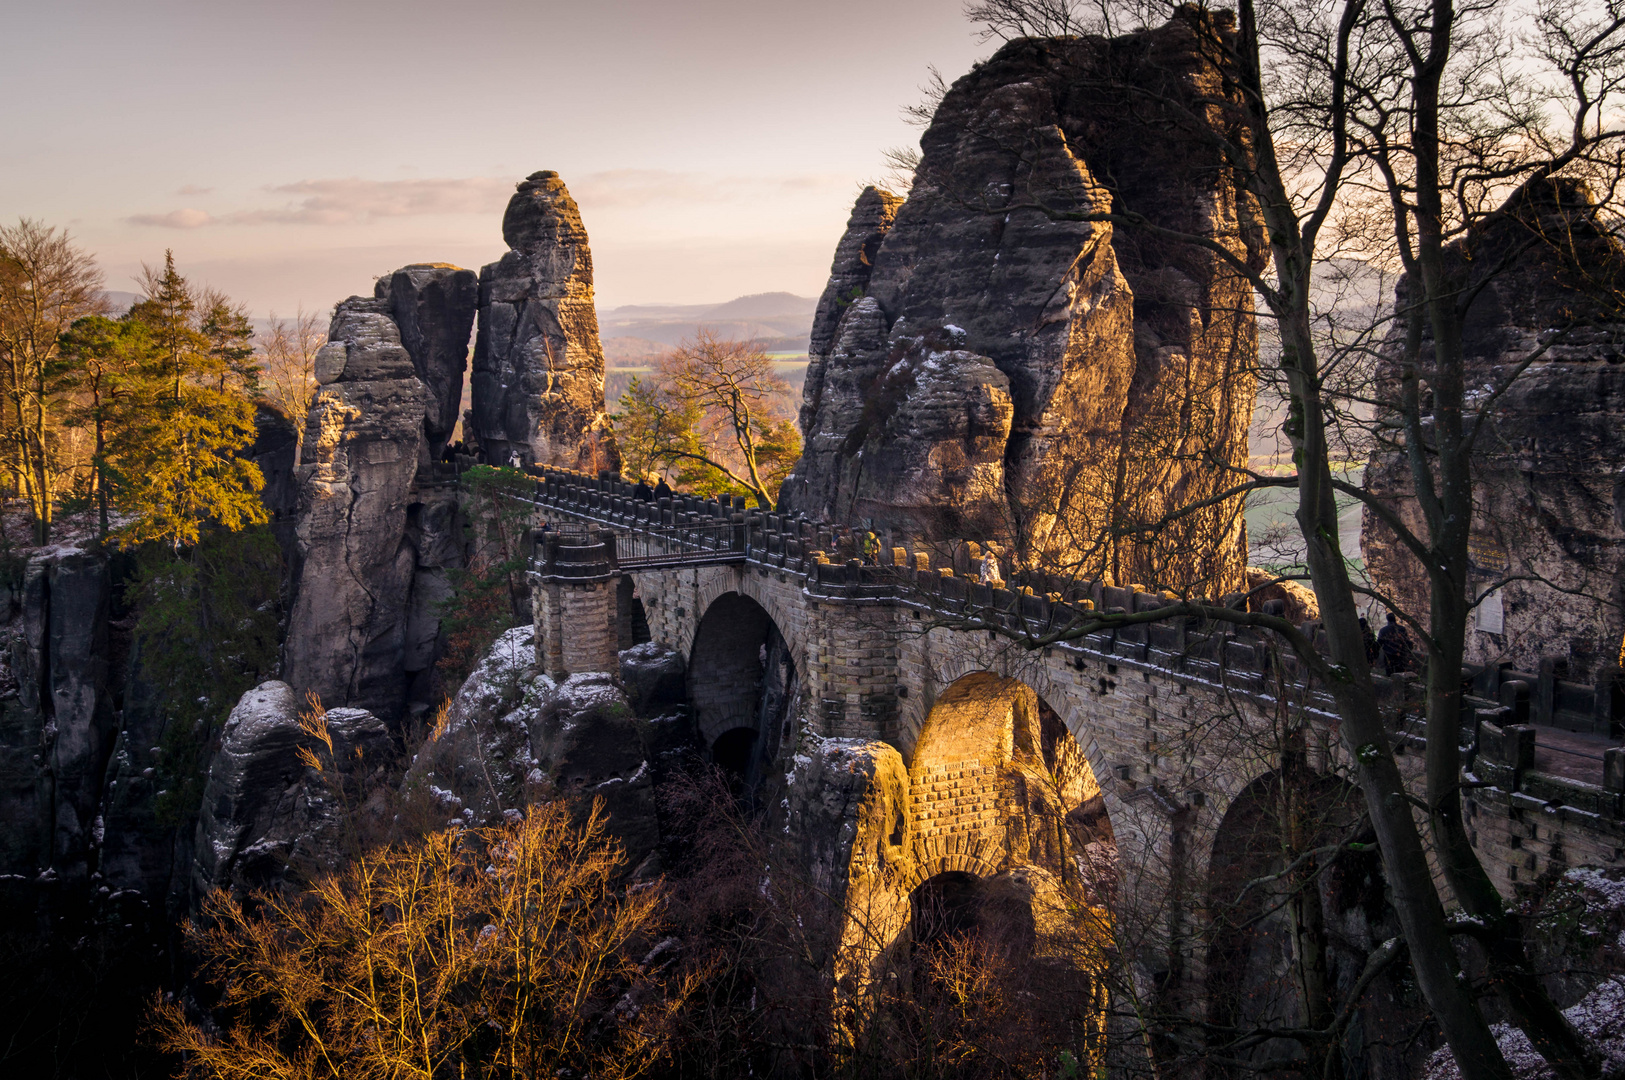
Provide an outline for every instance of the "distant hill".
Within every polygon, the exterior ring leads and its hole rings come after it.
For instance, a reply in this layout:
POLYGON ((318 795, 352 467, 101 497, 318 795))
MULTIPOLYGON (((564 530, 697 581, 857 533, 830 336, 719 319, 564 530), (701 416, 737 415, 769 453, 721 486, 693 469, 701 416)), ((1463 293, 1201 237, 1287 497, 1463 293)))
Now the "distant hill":
POLYGON ((101 293, 113 308, 115 314, 122 314, 126 312, 136 303, 143 299, 142 294, 127 291, 105 290, 101 293))
POLYGON ((703 327, 723 337, 758 340, 771 352, 804 352, 817 300, 783 292, 771 292, 740 297, 721 304, 678 305, 629 305, 605 310, 599 313, 600 330, 607 354, 643 354, 655 346, 666 348, 692 338, 703 327), (623 348, 610 343, 617 338, 640 339, 623 348))

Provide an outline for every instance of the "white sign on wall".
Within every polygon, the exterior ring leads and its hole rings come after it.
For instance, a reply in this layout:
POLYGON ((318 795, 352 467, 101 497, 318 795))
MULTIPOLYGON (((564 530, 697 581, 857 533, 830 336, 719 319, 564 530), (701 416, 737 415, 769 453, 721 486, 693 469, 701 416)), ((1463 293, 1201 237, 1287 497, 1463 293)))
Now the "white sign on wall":
POLYGON ((1498 589, 1482 599, 1475 608, 1475 626, 1477 630, 1488 633, 1503 634, 1504 617, 1502 595, 1502 591, 1498 589))

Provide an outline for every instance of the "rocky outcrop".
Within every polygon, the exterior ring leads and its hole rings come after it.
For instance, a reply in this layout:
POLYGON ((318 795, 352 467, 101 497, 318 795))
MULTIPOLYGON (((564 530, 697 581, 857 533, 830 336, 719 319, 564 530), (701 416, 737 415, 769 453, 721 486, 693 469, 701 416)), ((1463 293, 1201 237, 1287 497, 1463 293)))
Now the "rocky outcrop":
POLYGON ((299 472, 300 488, 296 590, 284 651, 284 678, 301 691, 315 692, 328 705, 355 705, 389 716, 399 715, 405 700, 401 660, 416 557, 405 537, 415 478, 426 453, 424 422, 431 394, 418 377, 385 301, 352 297, 337 306, 326 344, 316 357, 317 392, 309 416, 299 472))
POLYGON ((353 297, 337 306, 326 344, 315 359, 318 391, 309 416, 298 481, 294 601, 284 648, 284 676, 302 691, 315 691, 327 705, 358 706, 394 722, 410 702, 425 706, 432 692, 426 684, 438 651, 439 603, 451 594, 446 572, 462 566, 463 548, 456 485, 436 484, 431 470, 456 422, 477 291, 473 273, 445 264, 414 264, 379 279, 373 299, 353 297))
POLYGON ((260 468, 264 483, 260 498, 270 517, 270 526, 286 557, 295 551, 298 501, 298 484, 296 475, 298 439, 294 423, 279 408, 260 400, 255 407, 256 437, 245 455, 260 468))
POLYGON ((1222 590, 1239 587, 1246 554, 1237 501, 1185 519, 1155 536, 1089 548, 1100 534, 1159 519, 1171 505, 1204 499, 1224 482, 1205 455, 1244 462, 1257 337, 1250 288, 1216 256, 1196 246, 1152 242, 1092 217, 1116 210, 1220 242, 1256 267, 1265 259, 1256 214, 1207 141, 1169 137, 1180 115, 1223 116, 1197 101, 1221 90, 1218 73, 1198 50, 1198 33, 1232 34, 1230 22, 1187 8, 1162 28, 1127 37, 1013 41, 949 88, 921 142, 921 161, 906 202, 874 189, 863 192, 842 238, 812 333, 802 416, 804 453, 782 495, 785 508, 937 538, 982 535, 1013 539, 1026 555, 1088 556, 1086 570, 1121 579, 1222 590))
POLYGON ((13 591, 17 621, 10 645, 9 668, 17 693, 0 708, 0 816, 9 823, 0 842, 0 865, 8 871, 46 874, 56 881, 85 883, 97 837, 102 777, 115 740, 115 718, 108 693, 108 610, 111 581, 105 558, 69 546, 40 550, 22 566, 13 591))
POLYGON ((418 378, 429 390, 429 400, 423 423, 429 460, 438 460, 460 417, 461 401, 470 340, 479 294, 477 274, 446 263, 412 264, 378 280, 374 297, 387 302, 404 347, 410 355, 418 378))
POLYGON ((437 827, 454 818, 470 825, 492 825, 538 798, 575 797, 583 808, 594 798, 602 799, 609 816, 608 829, 624 846, 630 867, 647 869, 659 837, 653 795, 650 757, 636 713, 610 673, 575 673, 560 683, 537 671, 533 629, 519 626, 502 634, 463 685, 438 729, 414 759, 404 782, 406 800, 419 827, 437 827))
MULTIPOLYGON (((1448 251, 1448 270, 1478 292, 1466 314, 1463 338, 1469 409, 1483 401, 1488 388, 1510 383, 1474 444, 1475 505, 1469 548, 1475 594, 1506 578, 1498 594, 1474 614, 1467 636, 1468 663, 1510 663, 1516 671, 1602 686, 1601 725, 1609 724, 1608 698, 1625 625, 1619 606, 1625 592, 1625 324, 1606 301, 1625 273, 1625 253, 1598 220, 1588 192, 1565 181, 1522 192, 1448 251), (1514 379, 1518 365, 1544 345, 1547 350, 1514 379)), ((1362 539, 1367 566, 1385 592, 1422 617, 1429 611, 1428 583, 1417 561, 1386 525, 1366 511, 1362 539)), ((1378 417, 1382 436, 1365 469, 1365 487, 1384 498, 1418 535, 1427 537, 1400 434, 1392 410, 1378 417)), ((1404 327, 1402 321, 1384 347, 1377 371, 1378 394, 1396 403, 1404 327)), ((1396 302, 1403 311, 1408 284, 1401 281, 1396 302)), ((1424 353, 1432 349, 1430 331, 1423 336, 1424 353)))
POLYGON ((393 754, 392 742, 384 722, 362 709, 330 709, 307 729, 300 722, 301 701, 288 684, 271 680, 245 693, 223 727, 220 747, 210 764, 197 831, 191 881, 195 896, 219 887, 239 891, 279 883, 291 873, 302 875, 334 870, 351 851, 345 843, 356 834, 356 810, 368 795, 377 792, 393 754))
POLYGON ((542 170, 520 182, 503 218, 503 237, 511 249, 498 261, 482 268, 479 281, 479 326, 472 369, 472 434, 492 464, 542 464, 587 470, 619 469, 619 455, 605 417, 603 357, 594 302, 591 253, 579 209, 556 172, 542 170))
POLYGON ((685 704, 687 699, 686 670, 681 654, 663 644, 650 642, 619 652, 621 683, 635 712, 641 716, 652 717, 662 712, 685 704))

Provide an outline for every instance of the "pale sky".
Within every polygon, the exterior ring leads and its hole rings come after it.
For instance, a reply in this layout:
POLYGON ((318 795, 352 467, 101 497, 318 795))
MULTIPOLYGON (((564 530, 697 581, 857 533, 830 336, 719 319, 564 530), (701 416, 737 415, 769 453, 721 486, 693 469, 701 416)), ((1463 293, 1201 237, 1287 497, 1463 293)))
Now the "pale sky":
POLYGON ((774 289, 816 296, 858 186, 883 175, 882 151, 919 139, 901 117, 935 64, 950 81, 990 51, 960 14, 963 0, 599 0, 571 4, 552 0, 275 0, 0 0, 0 221, 26 216, 66 227, 103 264, 109 289, 133 290, 132 273, 172 247, 183 274, 225 290, 259 314, 326 308, 408 261, 447 261, 474 268, 501 256, 500 215, 516 181, 538 169, 558 170, 580 205, 594 252, 598 305, 711 302, 774 289))

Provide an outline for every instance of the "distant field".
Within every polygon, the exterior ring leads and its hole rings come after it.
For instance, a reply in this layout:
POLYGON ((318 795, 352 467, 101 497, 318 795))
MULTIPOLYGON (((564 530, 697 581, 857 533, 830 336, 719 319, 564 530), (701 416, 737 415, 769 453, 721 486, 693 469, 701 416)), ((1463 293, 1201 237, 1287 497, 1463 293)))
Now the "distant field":
MULTIPOLYGON (((605 396, 608 407, 614 411, 633 377, 646 377, 656 370, 652 364, 613 364, 606 369, 605 386, 605 396)), ((788 383, 793 402, 799 402, 802 392, 808 360, 806 354, 782 354, 768 354, 773 360, 776 373, 788 383)))
MULTIPOLYGON (((1253 565, 1276 567, 1302 562, 1303 544, 1293 516, 1297 507, 1297 490, 1293 488, 1268 488, 1249 493, 1244 516, 1247 525, 1251 550, 1249 560, 1253 565), (1274 543, 1269 542, 1273 536, 1280 539, 1274 543)), ((1360 544, 1361 520, 1361 504, 1353 497, 1339 496, 1337 500, 1339 511, 1339 543, 1345 555, 1363 572, 1364 562, 1360 544)), ((1344 465, 1341 478, 1355 485, 1363 483, 1363 465, 1344 465)))

